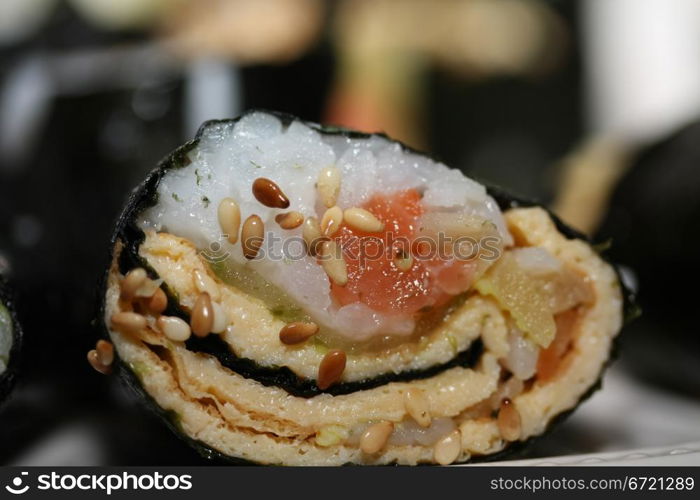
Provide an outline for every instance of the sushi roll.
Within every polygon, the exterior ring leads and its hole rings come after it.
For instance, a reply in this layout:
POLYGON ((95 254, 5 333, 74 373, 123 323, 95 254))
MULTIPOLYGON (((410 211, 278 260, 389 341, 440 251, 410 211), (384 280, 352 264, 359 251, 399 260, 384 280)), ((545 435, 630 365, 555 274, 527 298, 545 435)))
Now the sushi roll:
POLYGON ((8 283, 0 273, 0 405, 8 397, 13 387, 17 374, 19 361, 18 356, 21 345, 21 330, 14 311, 14 302, 13 295, 8 283))
POLYGON ((101 313, 106 337, 92 355, 93 366, 109 371, 113 360, 125 378, 177 432, 206 456, 266 464, 303 465, 459 463, 496 457, 544 433, 557 418, 570 411, 597 386, 623 321, 624 292, 614 268, 600 257, 593 247, 540 207, 518 202, 386 137, 321 126, 281 114, 253 110, 238 119, 206 122, 193 141, 172 152, 132 195, 113 233, 111 265, 106 273, 101 313))

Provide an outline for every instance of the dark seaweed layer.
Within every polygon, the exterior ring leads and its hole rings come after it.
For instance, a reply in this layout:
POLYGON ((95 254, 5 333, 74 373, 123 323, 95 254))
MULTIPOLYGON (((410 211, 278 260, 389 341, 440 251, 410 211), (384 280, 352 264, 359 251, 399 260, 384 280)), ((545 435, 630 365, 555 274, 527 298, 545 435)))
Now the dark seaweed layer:
POLYGON ((476 341, 466 350, 459 353, 448 363, 436 365, 422 370, 413 370, 396 373, 388 373, 361 381, 338 383, 323 391, 317 387, 316 381, 299 377, 287 367, 263 367, 249 359, 241 358, 232 353, 225 342, 217 335, 210 335, 204 338, 192 337, 187 341, 186 345, 189 350, 209 354, 215 356, 222 365, 243 376, 256 380, 264 385, 281 387, 294 396, 309 398, 322 393, 328 393, 334 395, 341 395, 374 388, 393 382, 407 382, 431 377, 455 367, 473 367, 478 361, 483 351, 483 345, 480 339, 476 341))
MULTIPOLYGON (((217 120, 206 122, 200 128, 194 140, 182 146, 166 157, 131 196, 118 221, 111 243, 112 252, 118 240, 126 244, 120 256, 119 266, 122 273, 136 266, 145 267, 153 278, 157 277, 155 271, 138 254, 138 249, 144 238, 144 233, 136 226, 135 217, 144 209, 157 203, 157 188, 160 180, 168 170, 179 168, 188 164, 187 153, 196 147, 204 130, 215 123, 237 122, 240 118, 229 120, 217 120)), ((314 382, 302 379, 285 367, 271 368, 258 365, 255 361, 235 356, 224 342, 216 336, 210 336, 205 339, 195 339, 188 341, 188 348, 215 356, 225 366, 249 378, 257 380, 264 384, 281 387, 292 394, 304 397, 312 397, 320 392, 314 382)), ((461 353, 450 362, 421 371, 413 371, 397 375, 389 374, 364 381, 337 385, 326 391, 332 394, 343 394, 378 386, 397 380, 412 380, 429 377, 455 366, 472 366, 478 359, 483 349, 480 341, 467 351, 461 353)), ((177 425, 177 416, 163 410, 142 388, 137 377, 128 367, 121 365, 122 379, 144 399, 149 407, 165 420, 167 424, 177 435, 185 440, 204 457, 218 461, 238 463, 245 463, 241 458, 227 456, 201 442, 186 436, 177 425)), ((487 187, 489 194, 495 199, 502 210, 520 207, 543 207, 537 202, 516 197, 496 187, 487 187)), ((340 135, 355 139, 369 138, 373 135, 336 127, 326 127, 312 123, 305 123, 321 133, 329 135, 340 135)), ((541 436, 536 436, 523 443, 515 443, 496 455, 483 457, 474 457, 471 461, 488 461, 521 451, 530 443, 541 436)), ((547 209, 560 232, 570 239, 580 239, 592 245, 587 237, 565 224, 547 209)), ((637 312, 633 293, 620 281, 625 301, 625 317, 630 320, 637 312)), ((164 286, 169 298, 169 305, 166 314, 178 315, 187 319, 186 314, 175 305, 175 295, 164 286)), ((282 113, 266 111, 279 119, 285 127, 298 118, 282 113)), ((99 317, 104 318, 107 271, 103 278, 99 317)), ((604 367, 601 371, 601 378, 581 398, 579 403, 588 398, 600 385, 604 367)), ((562 421, 571 411, 558 415, 548 428, 562 421)), ((421 153, 401 144, 404 150, 419 154, 421 153)), ((103 336, 108 337, 107 325, 103 325, 103 336)))
POLYGON ((15 384, 19 371, 21 346, 22 342, 22 331, 16 315, 14 294, 9 285, 2 275, 0 275, 0 301, 7 309, 13 322, 13 343, 9 354, 9 358, 6 370, 0 376, 0 404, 8 397, 15 384))

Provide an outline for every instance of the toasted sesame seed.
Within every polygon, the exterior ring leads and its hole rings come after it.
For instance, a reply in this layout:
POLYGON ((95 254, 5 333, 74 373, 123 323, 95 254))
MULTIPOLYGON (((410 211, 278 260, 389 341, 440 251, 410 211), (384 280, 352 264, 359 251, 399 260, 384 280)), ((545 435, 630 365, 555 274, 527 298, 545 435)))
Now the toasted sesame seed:
POLYGON ((253 182, 252 191, 254 196, 260 203, 268 207, 285 209, 289 207, 290 203, 287 197, 280 188, 279 186, 269 179, 265 178, 258 178, 253 182))
POLYGON ((114 328, 125 333, 137 333, 147 327, 147 323, 146 318, 140 314, 132 312, 120 312, 112 315, 111 318, 111 323, 114 328))
POLYGON ((364 232, 373 233, 384 231, 385 224, 370 212, 364 209, 356 207, 352 207, 345 210, 343 215, 343 219, 347 224, 353 228, 364 232))
POLYGON ((394 256, 394 263, 399 270, 403 272, 407 272, 412 268, 413 264, 413 258, 411 254, 402 249, 397 249, 394 256))
POLYGON ((340 227, 343 221, 343 212, 337 205, 326 210, 322 217, 320 224, 320 227, 322 234, 329 237, 336 233, 340 227))
POLYGON ((340 169, 333 167, 328 167, 321 170, 317 180, 317 189, 322 202, 326 208, 330 208, 336 204, 340 189, 341 179, 340 169))
POLYGON ((314 256, 319 252, 321 244, 328 239, 322 235, 318 221, 315 217, 309 217, 304 221, 302 233, 309 255, 314 256))
POLYGON ((97 342, 96 347, 96 351, 98 355, 98 359, 101 365, 105 366, 109 366, 113 363, 114 357, 114 348, 112 343, 108 341, 102 339, 97 342))
POLYGON ((304 221, 304 216, 300 212, 294 211, 290 211, 292 212, 282 213, 275 216, 275 221, 279 224, 281 228, 289 230, 299 227, 304 221))
POLYGON ((209 294, 212 299, 216 301, 220 299, 220 291, 218 286, 214 280, 205 272, 200 270, 193 270, 193 279, 196 289, 201 293, 205 292, 209 294))
POLYGON ((241 220, 241 215, 239 205, 231 198, 224 198, 220 203, 218 207, 218 219, 221 230, 226 235, 229 243, 234 244, 238 241, 238 236, 241 220))
POLYGON ((111 366, 106 366, 101 363, 99 359, 99 353, 94 349, 87 352, 87 359, 89 363, 92 367, 94 369, 98 372, 102 374, 106 375, 110 374, 112 370, 111 366))
POLYGON ((456 429, 454 431, 439 440, 434 447, 434 458, 437 463, 443 465, 448 465, 454 462, 459 456, 462 450, 461 435, 460 430, 456 429))
POLYGON ((319 389, 324 390, 340 380, 344 371, 346 365, 347 359, 345 352, 338 350, 332 350, 327 353, 322 360, 319 366, 317 380, 317 385, 319 389))
POLYGON ((133 300, 135 293, 147 278, 147 272, 142 268, 134 268, 127 273, 121 283, 121 298, 124 300, 129 301, 133 300))
POLYGON ((377 453, 385 447, 388 440, 394 429, 394 424, 388 421, 384 421, 369 426, 362 435, 360 439, 360 448, 364 453, 371 454, 377 453))
POLYGON ((410 388, 404 394, 404 403, 407 413, 422 427, 429 427, 432 421, 430 411, 430 406, 429 401, 422 390, 418 388, 410 388))
POLYGON ((279 335, 280 341, 284 344, 289 345, 293 345, 301 343, 305 341, 319 331, 319 326, 312 322, 293 322, 286 325, 280 330, 279 335))
POLYGON ((211 299, 208 293, 205 292, 200 294, 196 301, 192 310, 190 322, 192 333, 199 337, 205 337, 210 333, 213 325, 213 311, 211 299))
POLYGON ((339 286, 344 286, 348 283, 347 264, 343 257, 339 248, 334 241, 331 240, 322 242, 319 255, 321 260, 321 265, 326 273, 333 282, 339 286))
POLYGON ((212 305, 214 315, 213 324, 211 328, 211 332, 218 334, 224 332, 229 324, 229 320, 226 311, 222 305, 217 302, 213 302, 212 305))
POLYGON ((245 221, 241 233, 241 244, 245 258, 252 259, 256 257, 263 243, 264 237, 264 224, 261 218, 257 215, 250 215, 245 221))
POLYGON ((159 287, 154 294, 150 298, 146 299, 144 304, 147 310, 152 314, 157 316, 163 312, 167 307, 167 297, 164 291, 159 287))
POLYGON ((163 281, 162 279, 154 280, 150 279, 146 279, 136 291, 134 295, 139 298, 151 298, 156 292, 159 288, 163 281))
POLYGON ((178 317, 172 316, 160 316, 156 323, 161 332, 169 339, 173 341, 183 342, 189 339, 191 335, 191 328, 185 321, 178 317))
POLYGON ((521 418, 520 414, 510 399, 506 398, 502 402, 498 412, 497 421, 498 426, 501 436, 507 441, 515 441, 519 439, 521 434, 521 418))

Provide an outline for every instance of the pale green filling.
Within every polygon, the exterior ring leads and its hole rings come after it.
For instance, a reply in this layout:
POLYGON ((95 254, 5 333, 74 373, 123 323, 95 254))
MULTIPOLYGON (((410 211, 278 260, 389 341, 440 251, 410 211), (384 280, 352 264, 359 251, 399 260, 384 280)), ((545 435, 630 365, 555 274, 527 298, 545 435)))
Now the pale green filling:
POLYGON ((273 316, 287 323, 299 321, 310 321, 311 319, 289 296, 279 288, 266 280, 257 272, 231 259, 223 261, 210 263, 211 270, 226 284, 235 287, 242 292, 263 302, 270 311, 273 316))
POLYGON ((0 374, 2 374, 6 369, 9 362, 9 356, 13 340, 13 326, 11 317, 6 307, 0 304, 0 374))

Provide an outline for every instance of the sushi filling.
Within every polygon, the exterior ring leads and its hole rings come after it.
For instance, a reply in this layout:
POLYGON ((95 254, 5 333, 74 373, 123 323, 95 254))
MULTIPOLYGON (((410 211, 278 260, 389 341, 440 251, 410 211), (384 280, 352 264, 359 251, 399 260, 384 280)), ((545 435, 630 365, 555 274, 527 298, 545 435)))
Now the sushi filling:
POLYGON ((392 342, 392 337, 412 337, 424 312, 446 305, 451 298, 468 291, 477 270, 488 262, 465 250, 465 258, 460 261, 440 253, 458 238, 477 247, 483 239, 496 252, 511 239, 495 201, 488 196, 484 187, 442 165, 401 149, 398 145, 378 136, 352 142, 341 136, 325 136, 297 120, 286 126, 276 118, 260 112, 244 116, 233 128, 230 123, 210 125, 195 151, 188 152, 189 165, 172 172, 157 185, 158 202, 139 216, 138 227, 144 231, 166 232, 185 238, 209 256, 230 283, 259 289, 262 300, 279 300, 278 296, 267 297, 269 288, 282 292, 281 308, 299 313, 321 327, 320 337, 341 344, 392 342), (250 188, 258 181, 271 179, 289 203, 289 209, 264 205, 250 188), (225 202, 235 202, 240 222, 240 239, 219 216, 225 202), (303 224, 286 230, 275 218, 292 210, 303 217, 303 224), (244 241, 261 236, 262 245, 251 259, 244 241), (313 225, 319 233, 313 248, 307 252, 313 225), (408 248, 418 239, 428 243, 418 248, 408 248), (370 183, 365 175, 368 167, 375 173, 370 183), (261 235, 247 231, 247 227, 261 229, 261 235), (449 233, 458 226, 457 234, 449 233))
POLYGON ((184 150, 184 166, 165 171, 156 186, 157 196, 118 237, 106 297, 105 318, 117 351, 160 407, 178 415, 178 426, 186 435, 224 454, 267 463, 305 464, 453 462, 498 452, 510 444, 540 434, 555 416, 573 407, 598 378, 621 322, 621 298, 616 275, 585 243, 563 237, 545 211, 536 208, 501 210, 484 188, 460 174, 381 137, 327 134, 299 121, 286 122, 266 113, 251 113, 239 121, 209 124, 194 147, 184 150), (125 235, 140 233, 136 246, 125 235))
POLYGON ((4 373, 9 363, 9 357, 13 342, 13 325, 10 313, 4 305, 0 304, 0 376, 4 373))

